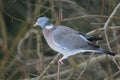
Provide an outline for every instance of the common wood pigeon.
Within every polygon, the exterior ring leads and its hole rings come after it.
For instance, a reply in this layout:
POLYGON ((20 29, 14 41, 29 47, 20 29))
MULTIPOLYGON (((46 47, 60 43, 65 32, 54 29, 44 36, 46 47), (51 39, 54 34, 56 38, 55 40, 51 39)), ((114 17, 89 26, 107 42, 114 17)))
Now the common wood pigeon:
POLYGON ((99 37, 89 36, 83 33, 77 31, 69 27, 65 26, 59 26, 53 25, 49 19, 45 17, 40 17, 39 19, 38 17, 36 24, 35 22, 34 26, 41 26, 45 39, 50 47, 54 50, 62 54, 64 56, 58 60, 58 63, 63 64, 62 60, 66 59, 67 58, 72 55, 78 54, 79 53, 90 52, 103 53, 108 54, 114 56, 116 55, 114 53, 107 50, 103 49, 97 45, 95 45, 91 42, 94 41, 103 39, 99 37))

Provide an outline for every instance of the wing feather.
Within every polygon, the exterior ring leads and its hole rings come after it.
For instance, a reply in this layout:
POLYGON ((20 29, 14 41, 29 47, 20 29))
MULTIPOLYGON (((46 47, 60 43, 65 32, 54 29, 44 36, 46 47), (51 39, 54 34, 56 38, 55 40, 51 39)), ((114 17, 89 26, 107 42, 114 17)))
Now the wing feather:
POLYGON ((90 49, 91 48, 88 43, 90 42, 84 37, 84 36, 76 34, 77 32, 78 34, 78 32, 70 28, 63 26, 59 26, 61 27, 56 28, 56 31, 55 29, 53 33, 54 35, 53 34, 54 42, 59 46, 65 49, 70 50, 85 49, 90 49))

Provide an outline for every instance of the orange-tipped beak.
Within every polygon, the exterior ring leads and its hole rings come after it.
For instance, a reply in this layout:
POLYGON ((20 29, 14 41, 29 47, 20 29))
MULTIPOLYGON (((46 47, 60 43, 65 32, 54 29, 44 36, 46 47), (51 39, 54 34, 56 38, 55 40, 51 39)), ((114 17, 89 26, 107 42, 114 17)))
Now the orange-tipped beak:
POLYGON ((34 27, 38 26, 38 23, 36 23, 33 25, 34 27))

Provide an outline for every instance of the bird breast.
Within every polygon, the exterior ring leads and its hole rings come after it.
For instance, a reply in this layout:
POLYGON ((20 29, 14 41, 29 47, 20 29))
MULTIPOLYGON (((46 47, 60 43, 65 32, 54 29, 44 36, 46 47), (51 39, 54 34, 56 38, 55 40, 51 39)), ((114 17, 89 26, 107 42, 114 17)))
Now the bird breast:
POLYGON ((53 36, 53 30, 44 29, 43 32, 44 37, 47 42, 48 45, 54 50, 58 52, 61 52, 62 51, 61 48, 60 48, 55 44, 53 36))

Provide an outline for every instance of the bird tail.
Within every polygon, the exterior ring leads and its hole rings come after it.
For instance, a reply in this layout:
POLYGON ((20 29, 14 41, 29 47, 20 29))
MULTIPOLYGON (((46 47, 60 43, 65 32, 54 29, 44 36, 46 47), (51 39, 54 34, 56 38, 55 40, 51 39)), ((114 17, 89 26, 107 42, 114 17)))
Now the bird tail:
POLYGON ((103 53, 108 54, 112 56, 115 56, 115 53, 109 51, 101 48, 98 49, 103 53))

